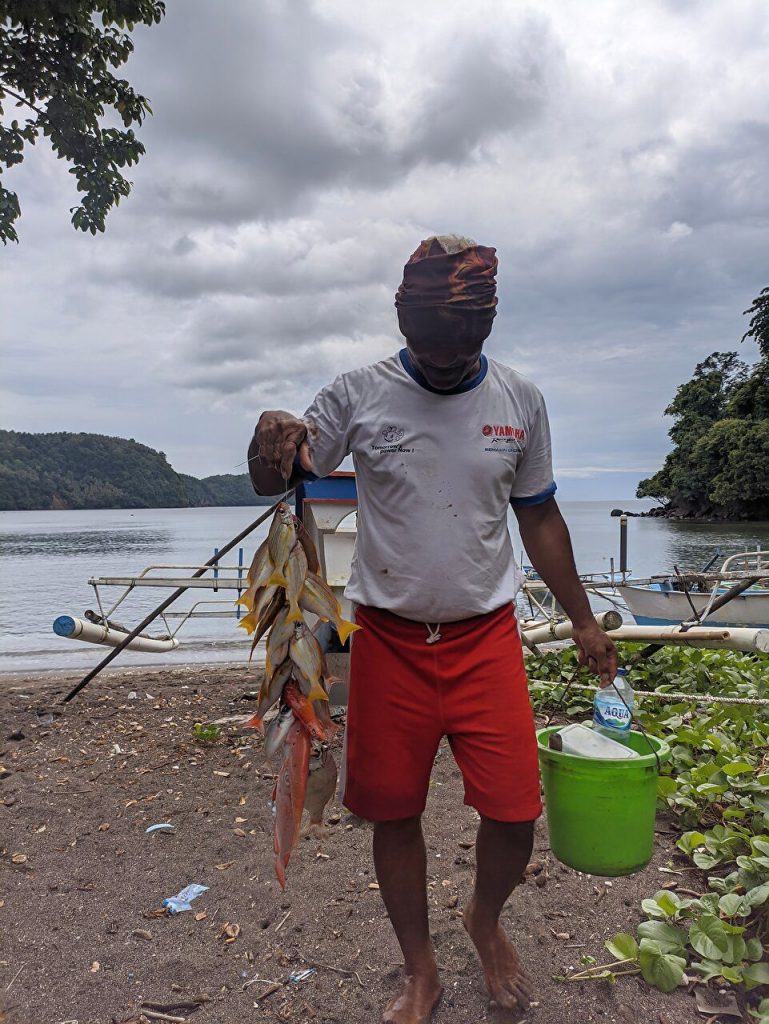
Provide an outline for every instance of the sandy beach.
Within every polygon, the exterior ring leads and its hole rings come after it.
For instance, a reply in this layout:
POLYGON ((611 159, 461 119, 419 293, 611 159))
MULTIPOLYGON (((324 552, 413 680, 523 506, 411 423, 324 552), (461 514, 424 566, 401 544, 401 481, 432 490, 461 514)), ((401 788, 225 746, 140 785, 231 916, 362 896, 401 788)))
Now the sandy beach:
MULTIPOLYGON (((70 673, 3 675, 0 726, 0 921, 4 938, 0 955, 0 996, 8 1024, 97 1024, 184 1019, 199 1024, 230 1021, 375 1022, 398 981, 400 956, 377 890, 370 853, 370 828, 336 804, 328 807, 326 836, 301 840, 289 865, 287 890, 282 893, 274 877, 269 804, 276 769, 262 760, 260 734, 243 726, 262 670, 247 672, 242 664, 105 671, 67 707, 58 702, 79 677, 70 673), (193 881, 210 887, 186 913, 168 917, 161 903, 193 881), (195 722, 220 722, 221 737, 203 746, 192 737, 195 722), (175 831, 145 832, 155 823, 172 823, 175 831), (303 981, 290 981, 292 973, 314 969, 303 981)), ((609 962, 603 941, 619 931, 633 931, 641 918, 639 901, 667 883, 704 891, 705 883, 690 869, 683 876, 658 870, 677 861, 664 818, 658 819, 654 861, 638 875, 610 880, 582 875, 557 863, 550 853, 544 817, 539 823, 529 876, 505 910, 505 921, 534 979, 536 1004, 525 1014, 502 1016, 489 1008, 477 960, 461 926, 461 913, 472 888, 475 812, 462 804, 461 780, 446 744, 436 759, 425 822, 432 929, 446 990, 435 1024, 492 1020, 554 1024, 591 1022, 685 1024, 699 1019, 687 989, 663 996, 634 976, 608 982, 566 983, 552 979, 587 955, 609 962)), ((333 740, 337 760, 342 739, 333 740)))

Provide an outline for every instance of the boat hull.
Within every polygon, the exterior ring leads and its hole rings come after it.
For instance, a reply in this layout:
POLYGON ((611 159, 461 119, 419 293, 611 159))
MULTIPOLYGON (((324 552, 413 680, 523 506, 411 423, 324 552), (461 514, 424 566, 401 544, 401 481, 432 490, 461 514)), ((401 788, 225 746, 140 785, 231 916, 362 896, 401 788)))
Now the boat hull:
MULTIPOLYGON (((693 619, 691 607, 684 592, 647 587, 618 585, 617 589, 638 625, 672 625, 693 619)), ((727 604, 708 615, 705 621, 709 625, 719 625, 735 627, 769 628, 769 590, 765 593, 749 593, 732 598, 727 604)), ((703 612, 709 601, 709 594, 690 593, 689 597, 697 612, 703 612)))

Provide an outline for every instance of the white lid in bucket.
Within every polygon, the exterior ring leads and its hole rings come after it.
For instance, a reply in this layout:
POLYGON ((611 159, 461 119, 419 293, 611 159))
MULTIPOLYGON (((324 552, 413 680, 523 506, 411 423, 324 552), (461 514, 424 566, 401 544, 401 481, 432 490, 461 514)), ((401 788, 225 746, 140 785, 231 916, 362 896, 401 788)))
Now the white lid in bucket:
POLYGON ((550 734, 548 744, 551 748, 565 753, 589 758, 618 760, 627 759, 637 759, 640 755, 633 749, 604 735, 581 723, 573 723, 554 733, 550 734))

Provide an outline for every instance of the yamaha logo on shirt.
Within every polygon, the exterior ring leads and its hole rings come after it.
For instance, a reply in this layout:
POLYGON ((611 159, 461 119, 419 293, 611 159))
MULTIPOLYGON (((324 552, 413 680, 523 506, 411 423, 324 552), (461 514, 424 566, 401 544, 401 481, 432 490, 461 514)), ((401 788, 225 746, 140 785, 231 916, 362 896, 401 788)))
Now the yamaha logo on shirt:
POLYGON ((483 451, 510 454, 521 454, 525 451, 526 443, 526 435, 523 428, 500 424, 485 424, 481 429, 482 435, 487 444, 483 451))

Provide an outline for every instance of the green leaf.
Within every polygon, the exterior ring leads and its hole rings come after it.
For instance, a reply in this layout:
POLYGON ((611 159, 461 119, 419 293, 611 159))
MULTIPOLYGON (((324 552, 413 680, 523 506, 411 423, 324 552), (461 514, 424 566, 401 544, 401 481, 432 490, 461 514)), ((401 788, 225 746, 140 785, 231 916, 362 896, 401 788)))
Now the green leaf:
POLYGON ((769 837, 763 836, 756 836, 751 839, 751 843, 754 850, 765 855, 769 855, 769 837))
POLYGON ((726 933, 719 919, 712 915, 705 914, 690 926, 688 935, 689 941, 693 948, 704 957, 711 960, 720 960, 728 947, 728 941, 726 933))
POLYGON ((689 856, 695 849, 704 844, 705 838, 702 832, 696 831, 687 831, 676 841, 676 846, 689 856))
POLYGON ((647 982, 663 992, 672 992, 682 980, 686 960, 682 957, 670 953, 664 952, 658 944, 652 940, 645 938, 641 940, 639 951, 639 961, 643 977, 647 982))
POLYGON ((738 984, 742 982, 743 978, 743 972, 738 968, 727 966, 721 966, 721 976, 726 980, 734 984, 738 984))
POLYGON ((760 961, 763 956, 763 947, 761 941, 758 937, 751 937, 746 942, 746 958, 751 961, 760 961))
POLYGON ((676 792, 678 785, 676 781, 669 776, 659 776, 657 782, 657 794, 662 797, 669 796, 676 792))
POLYGON ((641 939, 647 938, 657 942, 664 952, 676 952, 685 950, 687 939, 686 933, 673 925, 660 921, 644 921, 638 927, 638 934, 641 939))
POLYGON ((760 985, 769 984, 769 963, 763 962, 761 963, 753 963, 743 969, 742 976, 746 989, 750 990, 760 985))
POLYGON ((734 893, 728 893, 720 898, 718 906, 726 917, 747 916, 750 912, 750 907, 745 909, 743 898, 741 895, 734 893))
POLYGON ((734 776, 754 771, 754 766, 744 761, 737 761, 723 765, 721 770, 728 776, 734 776))
POLYGON ((656 892, 654 899, 658 905, 668 917, 673 917, 679 909, 681 902, 679 898, 674 893, 664 890, 656 892))
POLYGON ((744 940, 741 936, 727 934, 727 948, 722 957, 723 961, 728 964, 736 964, 740 962, 745 958, 746 952, 746 944, 744 940))
POLYGON ((692 859, 697 866, 704 870, 708 870, 720 863, 722 858, 719 856, 714 856, 703 851, 696 851, 693 855, 692 859))
POLYGON ((647 898, 641 901, 641 908, 648 916, 659 919, 669 916, 660 906, 655 899, 647 898))
POLYGON ((706 959, 701 962, 694 962, 690 965, 692 970, 701 975, 705 982, 715 977, 720 977, 724 965, 706 959))
POLYGON ((634 937, 627 933, 618 933, 605 942, 605 946, 610 953, 618 960, 636 960, 638 952, 638 945, 634 937))

